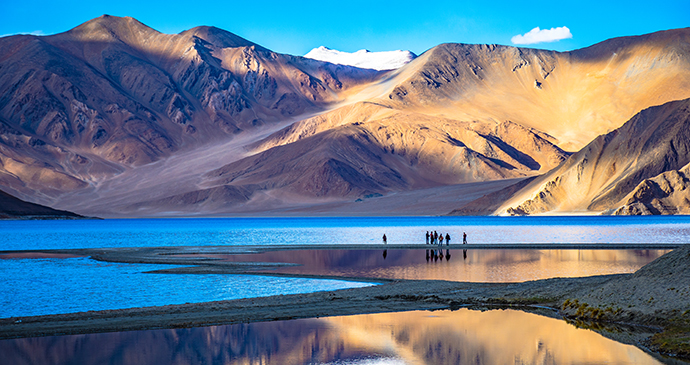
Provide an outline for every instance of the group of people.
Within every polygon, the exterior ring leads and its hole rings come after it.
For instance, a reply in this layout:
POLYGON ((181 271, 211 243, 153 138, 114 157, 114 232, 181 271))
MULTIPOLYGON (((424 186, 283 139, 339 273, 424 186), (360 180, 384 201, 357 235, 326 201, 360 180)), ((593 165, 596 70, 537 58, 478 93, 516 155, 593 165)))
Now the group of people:
MULTIPOLYGON (((444 240, 444 236, 442 233, 440 234, 436 231, 426 231, 426 244, 437 244, 442 245, 444 240)), ((446 245, 449 245, 451 240, 451 236, 446 232, 445 239, 446 245)), ((466 232, 463 232, 463 244, 467 244, 467 236, 466 232)), ((382 240, 385 245, 387 242, 387 237, 385 233, 383 233, 382 240)))
MULTIPOLYGON (((437 231, 426 231, 426 244, 437 244, 442 245, 444 240, 444 236, 442 232, 440 235, 437 231)), ((451 236, 446 232, 445 239, 446 245, 449 245, 451 240, 451 236)), ((463 244, 467 244, 467 234, 463 231, 463 244)))
MULTIPOLYGON (((426 234, 426 244, 439 244, 443 245, 444 237, 443 233, 439 234, 439 233, 435 231, 429 232, 431 231, 427 231, 426 234)), ((445 236, 446 243, 447 245, 449 244, 451 239, 450 235, 447 232, 445 236)))

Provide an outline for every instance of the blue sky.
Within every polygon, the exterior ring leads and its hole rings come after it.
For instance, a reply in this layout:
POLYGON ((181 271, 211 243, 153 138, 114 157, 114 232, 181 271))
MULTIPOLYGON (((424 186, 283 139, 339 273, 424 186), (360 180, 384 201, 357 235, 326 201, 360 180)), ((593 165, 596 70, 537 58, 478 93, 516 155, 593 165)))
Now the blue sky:
POLYGON ((86 21, 104 14, 133 17, 153 28, 165 33, 176 33, 200 25, 216 26, 234 33, 277 52, 301 55, 321 45, 347 52, 353 52, 363 48, 375 51, 406 49, 418 54, 443 42, 512 44, 511 39, 517 35, 523 35, 536 27, 543 29, 567 27, 573 37, 554 42, 531 44, 525 46, 563 51, 585 47, 612 37, 641 34, 675 28, 690 27, 690 0, 656 1, 572 1, 565 3, 558 1, 422 1, 366 1, 360 0, 336 2, 326 1, 195 1, 191 0, 147 1, 120 0, 111 2, 97 1, 34 1, 0 0, 0 35, 23 33, 53 34, 66 31, 86 21))

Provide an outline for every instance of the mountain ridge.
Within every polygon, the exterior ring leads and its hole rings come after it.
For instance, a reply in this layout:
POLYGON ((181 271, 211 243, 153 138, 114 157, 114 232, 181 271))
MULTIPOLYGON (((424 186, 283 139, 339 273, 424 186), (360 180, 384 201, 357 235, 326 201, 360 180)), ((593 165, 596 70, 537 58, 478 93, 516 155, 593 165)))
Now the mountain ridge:
POLYGON ((216 214, 242 206, 313 204, 328 201, 354 201, 366 197, 485 181, 532 177, 548 172, 600 134, 610 133, 647 107, 690 97, 690 28, 609 40, 580 50, 560 52, 492 45, 443 44, 431 49, 397 70, 378 72, 277 53, 217 27, 200 26, 175 34, 163 34, 132 18, 102 16, 61 34, 40 37, 25 35, 0 38, 0 47, 7 50, 0 58, 0 184, 21 198, 91 215, 108 216, 166 215, 165 207, 175 207, 176 214, 201 211, 210 204, 216 214))

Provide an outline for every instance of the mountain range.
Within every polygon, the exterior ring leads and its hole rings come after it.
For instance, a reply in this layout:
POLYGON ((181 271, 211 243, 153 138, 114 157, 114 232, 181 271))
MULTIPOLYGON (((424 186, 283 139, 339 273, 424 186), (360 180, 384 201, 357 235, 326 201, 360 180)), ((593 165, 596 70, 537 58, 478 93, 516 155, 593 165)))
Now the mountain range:
POLYGON ((212 27, 198 27, 176 34, 162 34, 129 17, 101 16, 64 33, 48 36, 17 35, 0 38, 0 188, 22 199, 85 215, 102 217, 291 214, 445 214, 457 208, 454 214, 534 214, 555 213, 666 214, 687 212, 688 153, 685 140, 690 82, 690 29, 677 29, 639 36, 615 38, 570 53, 495 45, 441 44, 396 69, 380 71, 276 53, 226 31, 212 27), (420 196, 429 203, 422 211, 404 207, 417 207, 420 196))

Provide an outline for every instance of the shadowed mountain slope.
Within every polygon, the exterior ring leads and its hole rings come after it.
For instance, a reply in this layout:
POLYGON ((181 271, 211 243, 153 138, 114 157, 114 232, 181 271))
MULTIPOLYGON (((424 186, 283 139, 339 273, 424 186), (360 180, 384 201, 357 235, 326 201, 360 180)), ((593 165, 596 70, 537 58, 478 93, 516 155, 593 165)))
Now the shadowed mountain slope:
POLYGON ((690 163, 679 170, 670 170, 662 173, 655 177, 643 180, 624 200, 624 205, 617 209, 613 214, 622 215, 629 215, 690 214, 690 163))
POLYGON ((81 216, 67 211, 57 210, 44 206, 23 201, 8 194, 0 190, 0 219, 70 219, 85 218, 81 216))
POLYGON ((688 211, 688 189, 687 166, 690 162, 690 98, 643 110, 620 128, 597 138, 580 151, 573 155, 559 167, 540 177, 518 192, 497 210, 497 214, 528 214, 570 212, 615 212, 622 214, 664 214, 688 211))

